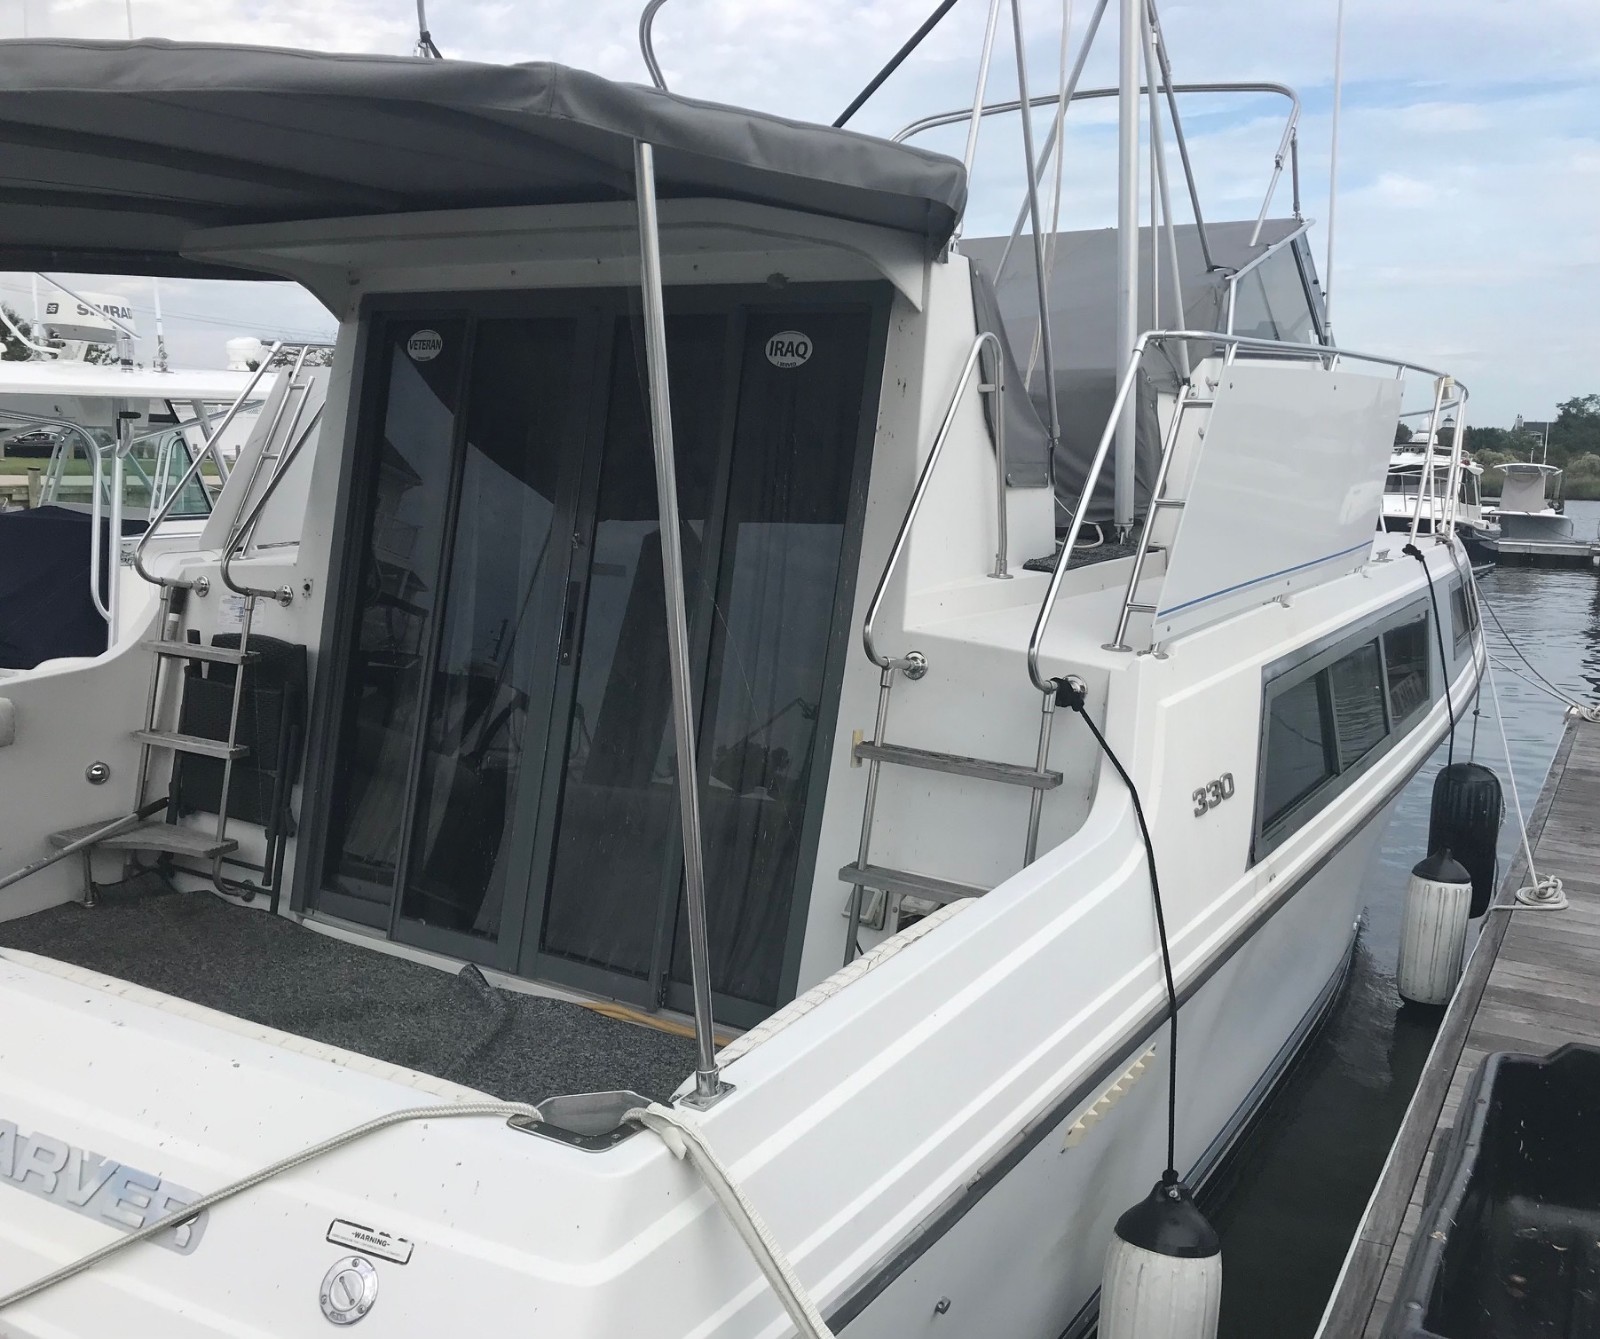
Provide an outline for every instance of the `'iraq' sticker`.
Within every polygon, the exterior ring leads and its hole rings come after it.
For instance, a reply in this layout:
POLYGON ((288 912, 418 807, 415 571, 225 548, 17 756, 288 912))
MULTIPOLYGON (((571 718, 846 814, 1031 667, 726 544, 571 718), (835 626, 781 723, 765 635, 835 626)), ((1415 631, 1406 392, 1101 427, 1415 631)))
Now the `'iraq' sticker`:
POLYGON ((807 362, 812 354, 813 346, 809 336, 799 331, 788 330, 772 335, 765 345, 765 356, 773 366, 784 369, 798 368, 807 362))
POLYGON ((419 362, 432 360, 442 352, 443 341, 437 330, 425 329, 415 332, 406 342, 406 351, 413 360, 419 362))

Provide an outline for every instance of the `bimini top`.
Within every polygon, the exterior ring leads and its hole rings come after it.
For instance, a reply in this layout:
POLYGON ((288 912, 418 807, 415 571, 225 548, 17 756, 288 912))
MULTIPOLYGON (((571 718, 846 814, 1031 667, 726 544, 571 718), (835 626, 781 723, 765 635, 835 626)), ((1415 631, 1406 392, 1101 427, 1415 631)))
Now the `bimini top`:
POLYGON ((966 199, 965 173, 954 159, 867 136, 689 99, 547 63, 501 66, 463 62, 186 43, 33 40, 0 42, 0 150, 5 166, 0 198, 0 268, 205 275, 235 273, 181 258, 182 239, 193 229, 277 221, 496 206, 612 201, 633 198, 632 145, 638 139, 654 144, 658 191, 663 198, 712 197, 760 203, 913 232, 939 248, 949 239, 966 199))

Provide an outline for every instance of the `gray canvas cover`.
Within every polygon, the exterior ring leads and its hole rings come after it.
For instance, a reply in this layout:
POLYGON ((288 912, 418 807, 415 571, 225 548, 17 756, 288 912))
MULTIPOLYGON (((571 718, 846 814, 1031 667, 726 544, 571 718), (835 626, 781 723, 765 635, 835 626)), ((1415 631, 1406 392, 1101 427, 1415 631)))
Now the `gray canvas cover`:
POLYGON ((681 97, 548 63, 508 65, 188 43, 35 40, 0 42, 0 143, 7 165, 0 201, 0 268, 215 275, 219 270, 180 259, 183 237, 195 228, 352 215, 632 199, 632 143, 654 144, 660 197, 710 197, 754 202, 913 232, 937 249, 948 240, 965 202, 966 174, 955 159, 871 137, 681 97))
MULTIPOLYGON (((1116 230, 1102 229, 1055 234, 1055 262, 1046 266, 1061 437, 1055 462, 1059 520, 1065 520, 1082 495, 1090 465, 1111 413, 1116 391, 1116 230)), ((1193 225, 1176 228, 1184 309, 1181 320, 1173 307, 1164 239, 1161 256, 1163 275, 1160 329, 1221 330, 1226 322, 1226 277, 1302 225, 1296 220, 1267 220, 1255 245, 1249 244, 1254 221, 1209 223, 1207 235, 1216 269, 1207 271, 1193 225)), ((957 245, 983 277, 973 282, 980 329, 999 327, 1020 360, 1031 346, 1039 323, 1032 240, 1025 234, 1015 245, 997 285, 995 275, 1006 238, 963 238, 957 245)), ((1142 515, 1155 480, 1161 447, 1155 401, 1158 389, 1174 389, 1177 380, 1158 358, 1148 360, 1135 391, 1135 512, 1142 515)), ((1047 398, 1041 364, 1027 387, 1033 413, 1007 412, 1007 471, 1021 484, 1044 476, 1046 453, 1047 398)), ((1140 234, 1140 331, 1158 326, 1151 300, 1149 228, 1140 234)), ((1085 515, 1090 522, 1112 519, 1113 469, 1108 460, 1085 515)), ((1008 375, 1007 388, 1022 384, 1008 375)))

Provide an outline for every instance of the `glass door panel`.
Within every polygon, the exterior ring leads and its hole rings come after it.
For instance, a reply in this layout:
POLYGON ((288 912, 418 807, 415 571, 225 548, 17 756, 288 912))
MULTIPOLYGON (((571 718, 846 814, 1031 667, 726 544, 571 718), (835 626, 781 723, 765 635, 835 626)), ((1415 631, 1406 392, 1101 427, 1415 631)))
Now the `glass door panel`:
MULTIPOLYGON (((552 867, 540 943, 545 953, 642 979, 651 970, 664 886, 676 887, 679 824, 655 471, 643 355, 635 322, 617 320, 583 604, 552 867)), ((667 336, 686 585, 691 605, 703 579, 703 549, 726 419, 728 318, 721 314, 669 316, 667 336)))
POLYGON ((361 555, 354 637, 348 666, 325 858, 325 885, 372 908, 372 917, 387 923, 400 854, 411 760, 438 591, 439 567, 448 520, 455 420, 465 349, 466 321, 436 319, 429 322, 394 322, 383 328, 381 424, 368 463, 365 546, 361 555), (436 336, 438 353, 421 361, 407 350, 413 337, 436 336))
POLYGON ((528 849, 512 836, 534 804, 556 662, 555 642, 569 546, 555 541, 558 497, 581 407, 575 386, 576 319, 482 321, 475 328, 466 428, 441 620, 423 725, 402 914, 408 920, 489 940, 497 939, 506 913, 525 890, 528 849))
MULTIPOLYGON (((789 312, 751 316, 744 336, 737 424, 733 445, 700 743, 712 986, 718 993, 770 1007, 777 1001, 801 856, 806 846, 808 804, 839 587, 866 373, 869 320, 866 312, 789 312), (811 343, 811 356, 797 368, 767 358, 768 339, 798 327, 811 343)), ((687 981, 688 951, 680 898, 673 961, 673 979, 687 981)))

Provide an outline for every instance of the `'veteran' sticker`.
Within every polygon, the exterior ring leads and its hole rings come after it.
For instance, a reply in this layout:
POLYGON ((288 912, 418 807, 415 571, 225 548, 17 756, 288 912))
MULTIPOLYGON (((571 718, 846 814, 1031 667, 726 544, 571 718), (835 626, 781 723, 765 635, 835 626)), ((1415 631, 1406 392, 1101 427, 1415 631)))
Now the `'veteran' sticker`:
POLYGON ((406 342, 406 351, 413 360, 419 362, 432 360, 442 352, 443 341, 437 330, 425 329, 415 332, 406 342))
POLYGON ((803 332, 788 330, 777 333, 770 337, 765 346, 766 359, 775 367, 786 369, 798 368, 808 361, 813 351, 812 340, 803 332))

